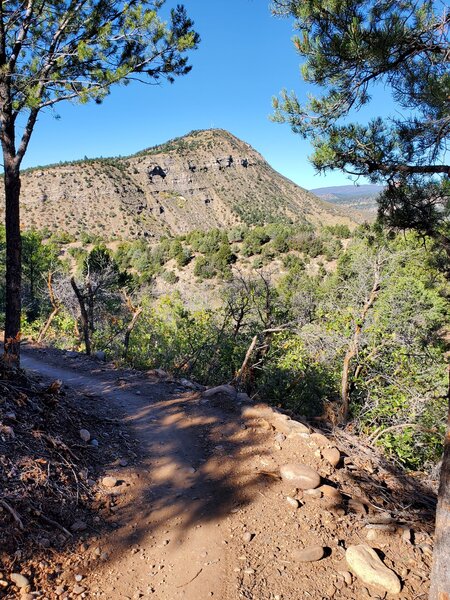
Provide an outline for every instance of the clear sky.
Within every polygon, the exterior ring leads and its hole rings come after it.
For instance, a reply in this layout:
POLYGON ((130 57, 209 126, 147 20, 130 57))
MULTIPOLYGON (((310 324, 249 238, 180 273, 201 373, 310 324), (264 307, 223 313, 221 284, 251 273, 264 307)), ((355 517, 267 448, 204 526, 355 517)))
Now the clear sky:
MULTIPOLYGON (((223 128, 254 146, 278 171, 307 189, 329 185, 349 184, 347 176, 335 171, 325 177, 316 175, 306 156, 311 152, 310 144, 291 132, 289 126, 272 123, 269 119, 271 112, 271 98, 283 88, 296 90, 300 98, 308 92, 299 75, 300 58, 296 53, 291 41, 293 34, 292 21, 273 17, 270 13, 268 0, 184 0, 184 4, 202 39, 198 50, 189 54, 193 69, 187 76, 176 79, 175 84, 145 85, 137 83, 114 88, 102 105, 78 105, 62 103, 56 107, 57 119, 52 112, 41 114, 22 167, 28 167, 87 157, 126 155, 185 134, 194 129, 223 128)), ((167 6, 175 5, 176 0, 167 0, 167 6)))

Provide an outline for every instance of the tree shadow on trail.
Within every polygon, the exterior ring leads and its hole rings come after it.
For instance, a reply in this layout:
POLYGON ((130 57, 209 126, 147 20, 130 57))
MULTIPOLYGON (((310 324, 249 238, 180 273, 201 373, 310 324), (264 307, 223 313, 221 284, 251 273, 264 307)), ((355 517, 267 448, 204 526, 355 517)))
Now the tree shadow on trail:
POLYGON ((120 521, 134 523, 138 514, 138 523, 129 534, 122 537, 116 551, 124 550, 133 544, 137 544, 150 533, 156 536, 163 534, 168 522, 177 526, 170 533, 179 541, 192 528, 222 521, 232 512, 250 503, 258 491, 272 485, 273 481, 265 472, 260 461, 271 446, 268 439, 268 432, 242 416, 240 407, 233 399, 224 397, 222 406, 213 406, 198 395, 187 393, 168 400, 162 400, 137 411, 129 419, 141 442, 143 460, 138 463, 132 498, 120 509, 120 521))
MULTIPOLYGON (((197 393, 182 391, 176 382, 165 381, 87 361, 44 358, 40 365, 37 353, 30 350, 24 365, 43 374, 42 388, 54 379, 62 379, 65 385, 59 401, 43 410, 38 393, 32 403, 35 408, 31 421, 23 419, 23 439, 18 433, 14 463, 20 467, 26 455, 34 466, 41 464, 40 472, 48 471, 47 479, 42 475, 42 491, 32 497, 37 490, 37 483, 30 482, 29 494, 20 496, 11 488, 9 504, 21 515, 26 532, 20 532, 8 512, 0 513, 0 519, 10 540, 0 557, 1 570, 7 574, 18 569, 16 556, 20 556, 20 572, 29 578, 32 589, 47 593, 60 583, 73 587, 73 574, 80 569, 86 573, 97 570, 99 562, 107 567, 120 564, 126 554, 140 544, 159 548, 167 536, 182 549, 184 541, 195 529, 216 526, 234 511, 250 503, 257 493, 276 481, 264 473, 262 458, 270 452, 269 431, 242 415, 241 406, 231 397, 219 397, 217 402, 207 402, 197 393), (80 440, 80 429, 87 429, 98 444, 98 448, 80 440), (109 489, 101 483, 105 474, 117 478, 117 484, 109 489), (64 468, 58 480, 51 481, 57 461, 64 468), (67 489, 59 487, 64 478, 69 483, 67 489), (39 443, 31 448, 30 439, 38 439, 39 443), (39 563, 52 565, 52 569, 39 567, 39 563), (32 504, 37 512, 28 512, 32 504), (166 532, 170 524, 170 537, 166 532)), ((17 598, 19 591, 11 584, 5 591, 5 598, 17 598)))

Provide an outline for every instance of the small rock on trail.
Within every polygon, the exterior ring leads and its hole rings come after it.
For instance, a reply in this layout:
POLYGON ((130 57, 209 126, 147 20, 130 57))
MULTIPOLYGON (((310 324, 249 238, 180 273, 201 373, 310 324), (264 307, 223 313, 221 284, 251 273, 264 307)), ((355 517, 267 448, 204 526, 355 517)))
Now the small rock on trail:
POLYGON ((313 489, 319 487, 321 480, 320 475, 312 468, 307 465, 299 463, 290 463, 283 465, 280 469, 280 473, 283 480, 292 484, 304 490, 313 489))

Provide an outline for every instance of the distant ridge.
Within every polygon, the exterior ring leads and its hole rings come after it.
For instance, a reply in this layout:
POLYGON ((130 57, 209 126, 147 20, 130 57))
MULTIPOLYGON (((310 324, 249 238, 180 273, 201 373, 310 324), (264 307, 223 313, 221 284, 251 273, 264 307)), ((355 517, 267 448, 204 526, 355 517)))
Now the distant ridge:
POLYGON ((351 210, 356 210, 362 212, 375 214, 378 207, 376 199, 384 190, 384 186, 372 184, 365 184, 361 185, 347 185, 316 188, 309 191, 326 201, 351 210))
POLYGON ((329 204, 276 172, 251 146, 224 130, 213 129, 197 131, 127 157, 88 159, 25 170, 22 175, 22 227, 47 228, 51 231, 65 231, 76 237, 83 232, 99 235, 105 238, 117 238, 158 237, 169 234, 180 234, 196 229, 225 228, 241 223, 254 224, 272 221, 307 222, 314 224, 355 224, 355 218, 344 209, 329 204))

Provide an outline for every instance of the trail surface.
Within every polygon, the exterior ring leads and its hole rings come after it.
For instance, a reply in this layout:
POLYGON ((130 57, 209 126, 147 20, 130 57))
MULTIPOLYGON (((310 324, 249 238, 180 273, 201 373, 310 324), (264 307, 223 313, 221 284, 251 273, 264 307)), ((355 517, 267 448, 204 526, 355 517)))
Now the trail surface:
MULTIPOLYGON (((68 386, 90 396, 98 396, 98 402, 108 403, 138 439, 138 452, 133 465, 116 468, 110 473, 125 484, 111 490, 120 507, 112 518, 117 528, 113 536, 102 541, 102 550, 110 556, 105 567, 91 575, 91 590, 106 598, 133 598, 153 594, 162 599, 182 598, 196 600, 213 597, 225 600, 236 596, 227 589, 230 578, 227 546, 226 519, 236 507, 250 499, 251 489, 245 469, 244 426, 235 407, 209 406, 206 412, 199 395, 181 388, 175 383, 165 383, 129 371, 122 374, 111 367, 75 359, 65 359, 37 351, 28 350, 23 353, 22 365, 26 368, 51 379, 60 379, 68 386)), ((251 443, 252 452, 256 449, 257 435, 251 443)))
MULTIPOLYGON (((385 591, 371 587, 349 573, 344 551, 351 545, 368 543, 401 579, 400 600, 426 597, 429 584, 432 518, 414 516, 408 509, 413 496, 422 491, 419 484, 396 480, 396 475, 368 454, 345 456, 336 449, 336 441, 311 432, 310 428, 266 407, 244 404, 224 393, 206 397, 188 385, 159 376, 157 372, 139 373, 67 353, 29 348, 23 352, 23 366, 53 380, 58 379, 79 392, 79 401, 89 411, 109 415, 123 426, 123 446, 106 474, 118 482, 111 487, 100 485, 100 500, 109 500, 107 518, 114 532, 86 536, 86 552, 102 557, 94 564, 87 560, 80 589, 58 597, 70 599, 78 597, 120 600, 143 598, 201 600, 212 598, 223 600, 329 600, 333 598, 356 600, 389 598, 385 591), (280 467, 289 463, 308 465, 320 475, 322 487, 304 491, 280 480, 280 467), (303 552, 323 548, 321 558, 305 562, 303 552), (327 457, 338 452, 339 464, 327 457), (390 525, 377 524, 381 515, 390 525)), ((100 453, 108 444, 108 435, 100 423, 95 435, 100 453)))

